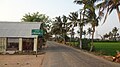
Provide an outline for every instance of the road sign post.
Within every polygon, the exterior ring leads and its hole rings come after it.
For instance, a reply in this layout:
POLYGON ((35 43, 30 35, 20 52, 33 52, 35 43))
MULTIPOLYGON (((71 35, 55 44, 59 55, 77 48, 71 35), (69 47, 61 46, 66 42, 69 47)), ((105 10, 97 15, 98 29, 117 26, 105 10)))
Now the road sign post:
MULTIPOLYGON (((32 35, 44 36, 43 35, 43 30, 37 29, 32 29, 32 35)), ((37 56, 38 51, 37 53, 37 47, 36 50, 36 58, 37 56)))
POLYGON ((44 36, 43 35, 43 30, 37 29, 32 29, 32 35, 44 36))

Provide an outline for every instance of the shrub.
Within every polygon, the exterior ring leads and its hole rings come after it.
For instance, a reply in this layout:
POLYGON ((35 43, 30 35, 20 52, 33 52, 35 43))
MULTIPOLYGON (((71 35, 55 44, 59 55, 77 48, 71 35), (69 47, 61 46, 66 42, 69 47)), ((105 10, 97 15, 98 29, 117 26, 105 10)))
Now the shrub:
POLYGON ((91 40, 89 39, 82 39, 82 49, 87 50, 91 49, 90 48, 90 44, 91 40))

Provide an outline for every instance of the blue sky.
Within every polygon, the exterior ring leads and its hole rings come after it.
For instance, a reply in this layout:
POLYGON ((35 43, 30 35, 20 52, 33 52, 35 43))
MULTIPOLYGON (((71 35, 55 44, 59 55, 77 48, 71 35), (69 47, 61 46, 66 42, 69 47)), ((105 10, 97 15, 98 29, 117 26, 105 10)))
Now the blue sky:
MULTIPOLYGON (((52 18, 57 17, 55 16, 60 16, 64 15, 69 16, 67 15, 71 12, 73 12, 78 10, 83 7, 78 5, 77 5, 72 2, 75 0, 0 0, 0 21, 21 21, 21 17, 22 18, 24 14, 29 12, 31 13, 35 12, 39 12, 43 14, 45 14, 51 17, 52 18)), ((113 27, 117 27, 120 28, 120 23, 119 23, 116 11, 113 11, 111 15, 109 15, 109 17, 107 19, 105 24, 101 25, 101 24, 100 22, 100 26, 98 26, 96 30, 98 31, 98 34, 102 35, 109 32, 111 30, 112 30, 113 27)), ((87 28, 88 27, 84 28, 87 29, 87 28)), ((120 34, 120 29, 119 32, 120 34)))

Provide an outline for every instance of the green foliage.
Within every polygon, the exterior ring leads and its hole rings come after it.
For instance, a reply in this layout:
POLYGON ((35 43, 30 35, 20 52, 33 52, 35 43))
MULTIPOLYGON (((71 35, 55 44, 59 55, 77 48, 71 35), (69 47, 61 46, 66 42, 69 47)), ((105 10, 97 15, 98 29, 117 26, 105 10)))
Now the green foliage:
POLYGON ((120 8, 119 7, 120 6, 120 0, 104 0, 99 3, 99 4, 97 4, 97 8, 99 8, 99 15, 100 17, 104 17, 104 20, 103 23, 105 23, 105 22, 109 14, 111 14, 113 12, 113 10, 116 10, 119 18, 119 22, 120 22, 120 8), (104 16, 105 16, 105 17, 104 16))
POLYGON ((48 21, 48 19, 49 17, 44 14, 39 14, 39 12, 35 12, 37 13, 34 13, 30 14, 32 13, 25 14, 21 20, 25 22, 44 22, 48 21))
POLYGON ((87 50, 91 49, 90 48, 90 41, 91 43, 90 39, 85 39, 87 38, 83 39, 82 40, 82 49, 87 50))
POLYGON ((117 50, 120 51, 120 42, 94 42, 95 52, 100 52, 104 55, 108 55, 115 56, 117 50))
POLYGON ((49 39, 47 38, 51 35, 48 35, 48 31, 47 33, 48 29, 50 29, 50 25, 51 19, 50 21, 49 17, 44 14, 41 14, 38 12, 35 13, 31 13, 25 14, 21 20, 23 21, 21 22, 38 22, 42 23, 40 27, 41 30, 43 30, 43 36, 45 39, 49 39))
MULTIPOLYGON (((82 39, 82 49, 87 50, 91 49, 90 48, 90 43, 91 41, 90 40, 85 38, 86 39, 82 39)), ((80 44, 79 41, 75 41, 73 42, 69 42, 70 46, 72 46, 78 48, 79 48, 80 44)))
POLYGON ((79 42, 69 42, 70 46, 77 47, 79 47, 79 42))

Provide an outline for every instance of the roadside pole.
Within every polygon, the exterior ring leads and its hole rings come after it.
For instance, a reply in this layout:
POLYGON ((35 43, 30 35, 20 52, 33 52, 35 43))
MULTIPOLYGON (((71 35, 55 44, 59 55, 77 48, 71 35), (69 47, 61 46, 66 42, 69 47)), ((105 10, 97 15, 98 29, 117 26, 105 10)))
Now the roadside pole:
POLYGON ((37 49, 36 51, 36 58, 37 56, 37 49))
POLYGON ((36 56, 37 58, 38 50, 37 52, 38 41, 38 37, 37 35, 37 39, 36 48, 36 56))
POLYGON ((38 36, 41 36, 39 35, 43 36, 43 30, 37 29, 32 29, 32 35, 37 35, 36 39, 37 41, 35 41, 36 43, 35 42, 36 45, 34 47, 36 56, 36 58, 38 53, 37 46, 38 48, 38 36))

